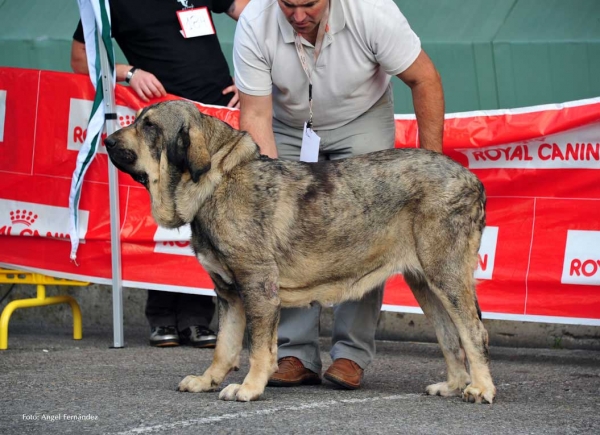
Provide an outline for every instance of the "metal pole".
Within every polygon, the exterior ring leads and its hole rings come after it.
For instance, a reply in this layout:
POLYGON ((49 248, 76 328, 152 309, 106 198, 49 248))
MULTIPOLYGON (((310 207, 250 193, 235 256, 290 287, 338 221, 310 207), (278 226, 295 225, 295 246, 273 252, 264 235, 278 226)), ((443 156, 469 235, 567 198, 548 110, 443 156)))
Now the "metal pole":
MULTIPOLYGON (((113 348, 124 348, 123 313, 122 268, 121 257, 119 195, 117 170, 108 158, 109 197, 110 201, 111 253, 112 285, 113 309, 113 348)), ((105 112, 105 120, 106 130, 109 135, 117 130, 117 122, 116 107, 114 99, 114 87, 112 79, 109 73, 111 69, 106 50, 101 38, 101 34, 98 30, 97 36, 100 59, 105 112)))

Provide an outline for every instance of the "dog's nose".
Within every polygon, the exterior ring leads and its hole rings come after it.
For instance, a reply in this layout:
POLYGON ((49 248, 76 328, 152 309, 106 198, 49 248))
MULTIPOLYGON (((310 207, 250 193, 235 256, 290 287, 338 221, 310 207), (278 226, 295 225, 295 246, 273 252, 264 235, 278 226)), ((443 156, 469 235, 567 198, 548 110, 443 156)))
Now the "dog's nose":
POLYGON ((112 136, 108 136, 104 141, 104 144, 107 149, 110 149, 115 147, 116 145, 116 141, 112 136))

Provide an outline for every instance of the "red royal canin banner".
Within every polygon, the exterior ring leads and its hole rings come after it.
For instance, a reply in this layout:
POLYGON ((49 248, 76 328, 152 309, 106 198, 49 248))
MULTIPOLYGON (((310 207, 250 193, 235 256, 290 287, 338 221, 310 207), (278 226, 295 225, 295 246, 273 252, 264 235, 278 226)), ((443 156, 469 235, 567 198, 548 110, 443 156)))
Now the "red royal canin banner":
MULTIPOLYGON (((596 325, 600 325, 600 131, 600 98, 567 103, 510 110, 448 114, 445 123, 444 152, 474 172, 484 183, 488 197, 487 220, 475 274, 479 281, 478 296, 485 318, 596 325)), ((45 273, 54 276, 111 284, 110 228, 107 153, 101 149, 86 175, 80 203, 81 241, 77 265, 70 261, 68 196, 77 153, 85 138, 94 91, 86 75, 0 67, 0 265, 45 273)), ((151 216, 149 194, 126 174, 119 173, 119 185, 123 286, 213 295, 210 279, 194 257, 189 244, 189 225, 178 230, 159 229, 151 216)), ((422 312, 400 275, 387 283, 383 309, 404 312, 422 312)), ((132 123, 138 110, 146 105, 128 87, 117 85, 115 98, 120 126, 132 123)), ((416 147, 418 140, 415 116, 396 116, 396 147, 416 147)), ((198 109, 238 127, 238 110, 198 104, 198 109)))

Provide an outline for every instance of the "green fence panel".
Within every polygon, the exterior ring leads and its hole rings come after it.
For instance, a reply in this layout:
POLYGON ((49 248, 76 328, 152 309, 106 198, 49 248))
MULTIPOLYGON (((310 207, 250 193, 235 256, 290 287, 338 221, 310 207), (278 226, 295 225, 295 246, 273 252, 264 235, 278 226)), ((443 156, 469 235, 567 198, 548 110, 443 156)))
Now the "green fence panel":
MULTIPOLYGON (((600 96, 600 0, 395 0, 415 31, 420 37, 424 48, 433 60, 441 74, 445 91, 447 112, 508 108, 560 102, 600 96)), ((79 16, 76 0, 0 0, 0 66, 70 71, 70 41, 79 16)), ((235 22, 223 14, 214 14, 214 21, 225 56, 233 73, 232 56, 235 22)), ((394 77, 395 113, 413 113, 412 101, 409 89, 394 77)), ((117 48, 117 62, 126 62, 122 52, 117 48)))
POLYGON ((600 96, 600 0, 519 0, 504 23, 494 41, 494 55, 500 107, 517 107, 548 103, 554 103, 600 96))

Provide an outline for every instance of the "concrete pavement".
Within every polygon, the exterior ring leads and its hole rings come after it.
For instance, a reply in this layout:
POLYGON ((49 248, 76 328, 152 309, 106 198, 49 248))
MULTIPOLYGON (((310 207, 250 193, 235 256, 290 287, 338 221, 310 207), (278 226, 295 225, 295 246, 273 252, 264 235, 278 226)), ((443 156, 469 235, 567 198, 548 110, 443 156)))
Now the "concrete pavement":
MULTIPOLYGON (((445 365, 438 345, 426 343, 380 341, 376 359, 366 372, 363 389, 355 391, 341 390, 326 382, 319 386, 288 388, 267 388, 262 400, 251 403, 219 402, 217 393, 181 393, 174 391, 178 383, 187 374, 199 374, 211 363, 212 351, 184 347, 160 349, 148 347, 146 327, 126 330, 126 348, 111 349, 112 331, 108 329, 84 330, 84 340, 72 341, 69 328, 40 329, 24 325, 10 327, 9 350, 0 352, 0 434, 206 434, 289 434, 323 433, 364 434, 544 434, 600 434, 600 352, 589 350, 491 348, 492 373, 499 392, 496 402, 492 406, 463 403, 459 398, 430 397, 422 394, 426 385, 444 379, 445 365)), ((241 382, 247 370, 248 352, 242 354, 242 369, 229 377, 226 382, 241 382)), ((328 352, 322 352, 325 368, 330 362, 328 352)), ((328 340, 322 340, 322 348, 327 349, 328 340)))

